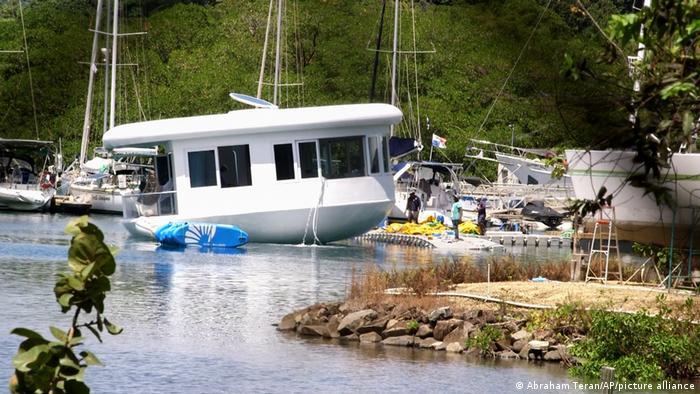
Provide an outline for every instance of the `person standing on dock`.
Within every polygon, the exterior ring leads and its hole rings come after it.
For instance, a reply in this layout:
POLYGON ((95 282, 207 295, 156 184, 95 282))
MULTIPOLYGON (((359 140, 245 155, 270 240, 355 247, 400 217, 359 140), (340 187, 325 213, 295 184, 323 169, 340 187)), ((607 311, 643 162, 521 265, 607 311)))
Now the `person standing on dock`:
POLYGON ((487 200, 484 196, 479 202, 477 206, 477 222, 479 230, 480 235, 485 235, 486 229, 486 204, 487 200))
POLYGON ((418 217, 421 206, 421 201, 419 197, 414 193, 416 192, 411 192, 407 200, 407 208, 406 206, 408 222, 418 223, 418 217))
POLYGON ((453 228, 455 236, 455 240, 459 240, 459 224, 461 223, 462 215, 462 208, 459 197, 456 195, 453 196, 452 213, 452 220, 453 228))

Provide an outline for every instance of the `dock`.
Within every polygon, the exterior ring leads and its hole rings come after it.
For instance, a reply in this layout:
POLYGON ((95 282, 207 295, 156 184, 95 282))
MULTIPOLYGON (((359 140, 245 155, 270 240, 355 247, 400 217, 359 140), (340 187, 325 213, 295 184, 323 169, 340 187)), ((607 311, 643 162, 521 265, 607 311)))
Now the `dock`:
POLYGON ((468 234, 461 235, 461 239, 456 242, 450 234, 439 237, 428 237, 421 235, 413 235, 398 233, 389 233, 379 230, 374 230, 357 237, 357 240, 362 241, 402 245, 443 250, 447 251, 456 250, 492 250, 498 248, 513 246, 527 247, 560 248, 571 246, 571 239, 556 235, 540 234, 525 234, 513 231, 489 231, 483 236, 468 234))

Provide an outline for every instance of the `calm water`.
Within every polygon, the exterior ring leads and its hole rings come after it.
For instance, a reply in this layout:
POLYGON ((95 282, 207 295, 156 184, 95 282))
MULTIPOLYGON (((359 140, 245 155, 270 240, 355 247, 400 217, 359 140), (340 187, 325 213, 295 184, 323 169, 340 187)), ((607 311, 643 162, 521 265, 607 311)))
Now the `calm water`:
MULTIPOLYGON (((102 228, 107 240, 120 248, 117 258, 118 265, 106 308, 106 317, 125 328, 123 335, 106 337, 103 344, 92 342, 87 345, 107 366, 87 369, 88 383, 95 393, 374 392, 423 392, 494 393, 517 392, 516 382, 563 383, 572 381, 558 365, 517 362, 486 362, 470 361, 458 355, 419 350, 352 345, 343 346, 277 332, 272 325, 288 312, 321 301, 343 298, 353 271, 371 264, 384 268, 430 258, 428 251, 365 244, 307 247, 253 244, 236 254, 215 254, 201 252, 194 248, 181 252, 163 250, 150 243, 129 238, 115 216, 93 216, 91 220, 102 228)), ((70 217, 60 215, 0 213, 0 348, 0 390, 6 390, 4 380, 12 374, 11 360, 21 339, 8 334, 13 327, 24 326, 48 334, 48 325, 67 328, 69 317, 60 313, 52 292, 56 273, 65 271, 68 236, 62 232, 70 217)), ((567 252, 554 249, 545 253, 562 256, 567 252)))

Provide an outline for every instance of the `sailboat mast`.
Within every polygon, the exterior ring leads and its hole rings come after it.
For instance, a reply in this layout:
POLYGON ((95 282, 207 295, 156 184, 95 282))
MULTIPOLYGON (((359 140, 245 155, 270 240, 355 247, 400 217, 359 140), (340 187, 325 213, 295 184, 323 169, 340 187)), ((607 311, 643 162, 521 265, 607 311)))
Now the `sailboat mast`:
POLYGON ((81 166, 85 162, 88 148, 90 128, 90 122, 92 106, 94 78, 97 71, 96 66, 96 60, 101 17, 102 4, 102 0, 98 0, 95 21, 95 29, 93 39, 91 56, 89 74, 88 91, 87 95, 83 129, 79 159, 79 163, 81 166))
POLYGON ((396 105, 397 98, 396 83, 397 62, 398 42, 399 20, 400 4, 399 0, 395 0, 394 21, 393 43, 392 58, 391 86, 391 105, 396 105))
MULTIPOLYGON (((110 68, 109 59, 110 34, 105 34, 105 47, 102 48, 104 57, 103 61, 105 69, 104 75, 103 110, 103 127, 102 131, 103 135, 108 129, 109 115, 109 101, 107 98, 109 95, 110 68)), ((111 31, 111 20, 107 16, 106 21, 105 31, 111 31)), ((107 0, 107 9, 106 15, 111 15, 111 1, 107 0)))
POLYGON ((278 95, 279 85, 281 73, 281 42, 282 18, 282 14, 283 0, 278 0, 277 17, 276 47, 275 72, 274 76, 273 95, 273 104, 278 106, 278 95))
POLYGON ((116 90, 116 70, 118 33, 119 2, 119 0, 114 0, 112 40, 111 67, 112 65, 111 74, 110 108, 110 117, 109 128, 112 129, 115 124, 116 90))
POLYGON ((382 9, 380 17, 378 33, 377 38, 375 51, 375 55, 373 67, 372 80, 369 100, 373 103, 375 96, 376 84, 379 61, 380 51, 384 21, 385 12, 386 8, 386 0, 382 0, 382 9))
POLYGON ((274 0, 270 0, 270 2, 267 21, 263 48, 262 55, 260 72, 259 76, 257 93, 256 98, 262 98, 262 91, 264 76, 268 43, 272 12, 274 4, 274 0))

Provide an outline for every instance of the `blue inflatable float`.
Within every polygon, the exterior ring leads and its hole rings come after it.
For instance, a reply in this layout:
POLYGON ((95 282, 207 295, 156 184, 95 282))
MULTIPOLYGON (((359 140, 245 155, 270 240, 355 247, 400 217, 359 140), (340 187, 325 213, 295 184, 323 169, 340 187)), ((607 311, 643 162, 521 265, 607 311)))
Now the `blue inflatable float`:
POLYGON ((191 245, 197 245, 202 247, 221 248, 235 248, 243 245, 247 243, 249 238, 247 233, 236 226, 230 225, 200 223, 178 222, 170 222, 156 229, 154 233, 156 240, 164 245, 182 246, 191 245))

